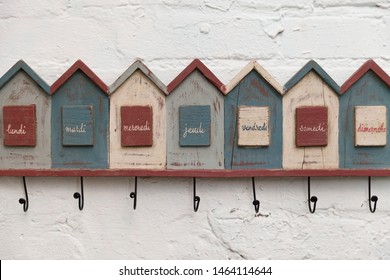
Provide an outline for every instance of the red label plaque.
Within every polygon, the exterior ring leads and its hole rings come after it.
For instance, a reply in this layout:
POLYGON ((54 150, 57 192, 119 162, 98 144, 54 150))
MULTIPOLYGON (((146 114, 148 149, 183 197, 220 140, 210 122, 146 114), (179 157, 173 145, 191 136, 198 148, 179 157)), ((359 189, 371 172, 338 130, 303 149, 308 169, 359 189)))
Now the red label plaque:
POLYGON ((5 146, 36 146, 36 109, 35 105, 28 105, 24 106, 3 106, 3 119, 4 141, 5 146))
POLYGON ((125 147, 146 146, 152 146, 153 142, 153 129, 152 108, 149 106, 121 106, 121 145, 125 147))
POLYGON ((306 107, 300 107, 296 109, 296 147, 317 146, 326 146, 328 142, 328 111, 327 107, 323 106, 310 106, 306 107))

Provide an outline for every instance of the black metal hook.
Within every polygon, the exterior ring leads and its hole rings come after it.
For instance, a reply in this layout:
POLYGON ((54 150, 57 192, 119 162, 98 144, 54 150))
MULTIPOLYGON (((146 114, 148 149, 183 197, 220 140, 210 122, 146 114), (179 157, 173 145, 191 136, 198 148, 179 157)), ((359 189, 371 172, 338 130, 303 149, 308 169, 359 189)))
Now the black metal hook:
POLYGON ((29 205, 29 201, 27 189, 26 185, 26 181, 25 176, 21 177, 23 178, 23 182, 25 194, 25 200, 24 198, 20 198, 19 201, 19 203, 23 205, 23 211, 26 212, 27 212, 29 205))
POLYGON ((83 177, 80 177, 81 181, 81 195, 79 192, 75 192, 73 196, 74 198, 79 200, 79 210, 82 211, 84 206, 84 190, 83 181, 83 177))
POLYGON ((136 210, 137 198, 137 177, 135 177, 135 179, 134 192, 131 192, 130 194, 130 198, 134 199, 133 200, 133 209, 136 210))
POLYGON ((194 176, 193 181, 193 188, 194 202, 193 200, 194 206, 194 212, 197 212, 199 207, 200 199, 200 197, 196 195, 196 179, 194 176))
POLYGON ((316 209, 316 204, 318 200, 319 199, 315 196, 311 196, 310 187, 310 177, 308 177, 308 204, 310 213, 314 213, 316 209), (314 203, 313 208, 311 207, 311 203, 314 203))
POLYGON ((368 187, 369 195, 368 193, 369 201, 369 208, 371 213, 373 213, 377 210, 376 209, 378 198, 376 195, 371 196, 371 176, 369 176, 368 179, 368 187), (372 202, 374 202, 374 207, 372 207, 372 202))
POLYGON ((253 206, 254 204, 256 215, 259 211, 260 203, 260 201, 256 199, 256 194, 255 183, 255 179, 256 178, 252 177, 252 181, 253 193, 254 198, 253 202, 253 206))

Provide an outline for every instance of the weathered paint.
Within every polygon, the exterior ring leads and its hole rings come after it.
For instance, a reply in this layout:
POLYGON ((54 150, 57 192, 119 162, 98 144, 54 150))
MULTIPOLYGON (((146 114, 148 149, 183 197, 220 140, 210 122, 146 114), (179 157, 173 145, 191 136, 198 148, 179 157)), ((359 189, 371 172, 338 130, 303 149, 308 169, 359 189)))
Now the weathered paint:
POLYGON ((238 106, 238 119, 237 123, 238 137, 238 146, 249 147, 265 146, 269 146, 270 142, 269 117, 269 107, 243 106, 238 106))
POLYGON ((305 106, 296 108, 296 147, 325 146, 328 144, 328 108, 324 106, 305 106))
POLYGON ((255 66, 258 63, 250 63, 250 68, 247 67, 242 71, 233 79, 234 87, 230 84, 226 87, 231 89, 225 98, 225 130, 224 134, 225 140, 225 169, 245 169, 268 168, 281 168, 282 164, 282 97, 279 90, 280 88, 275 80, 271 79, 269 74, 263 69, 260 73, 255 66), (246 147, 238 145, 238 110, 239 106, 269 107, 269 145, 258 147, 246 147), (263 75, 269 78, 264 79, 263 75), (272 84, 268 81, 271 80, 272 84))
POLYGON ((51 167, 51 153, 50 149, 51 129, 50 125, 51 109, 51 101, 49 87, 25 62, 19 60, 0 80, 0 116, 3 116, 3 106, 19 106, 34 105, 36 109, 36 141, 35 145, 27 146, 3 146, 5 134, 2 128, 0 134, 1 139, 0 150, 0 169, 23 169, 27 168, 44 169, 51 167))
POLYGON ((211 117, 210 106, 179 106, 179 142, 181 147, 193 147, 210 146, 210 131, 211 117))
POLYGON ((223 96, 221 92, 222 84, 199 60, 194 60, 173 82, 168 85, 170 92, 167 99, 167 169, 224 169, 224 113, 223 96), (179 108, 182 106, 210 106, 211 119, 210 132, 210 146, 204 147, 181 147, 179 140, 179 108))
POLYGON ((74 106, 62 106, 62 144, 65 146, 93 146, 94 142, 94 131, 93 127, 94 117, 94 110, 93 106, 81 106, 78 105, 74 106))
POLYGON ((20 177, 24 176, 29 177, 114 177, 161 177, 198 178, 233 178, 268 177, 356 177, 366 177, 370 176, 377 177, 390 177, 390 169, 286 169, 256 169, 228 170, 221 169, 205 170, 168 170, 146 169, 0 169, 0 176, 20 177))
POLYGON ((346 82, 342 87, 342 94, 340 97, 340 136, 339 140, 340 152, 340 168, 356 168, 360 169, 375 168, 390 168, 390 159, 389 134, 388 129, 386 132, 386 141, 387 145, 383 146, 355 146, 355 106, 382 106, 386 107, 386 111, 389 112, 390 104, 390 78, 374 61, 370 60, 363 64, 346 82))
POLYGON ((288 169, 314 169, 339 168, 338 140, 339 132, 338 126, 339 110, 339 99, 338 97, 339 89, 337 85, 326 73, 320 66, 313 61, 309 61, 285 86, 285 92, 283 99, 283 168, 288 169), (326 106, 328 111, 328 141, 326 146, 322 147, 296 147, 296 128, 295 113, 297 108, 303 106, 326 106))
POLYGON ((56 81, 51 88, 52 92, 52 121, 51 125, 52 129, 52 168, 108 168, 108 120, 109 110, 108 89, 100 79, 83 63, 79 60, 56 81), (87 146, 69 146, 63 145, 63 126, 62 111, 64 106, 90 106, 93 110, 93 138, 93 145, 87 146))
POLYGON ((121 143, 122 147, 153 146, 153 114, 151 106, 121 106, 121 143))
POLYGON ((166 165, 166 112, 165 97, 167 92, 166 88, 158 78, 153 75, 148 68, 139 61, 136 61, 126 70, 110 88, 110 168, 126 168, 149 169, 165 169, 166 165), (152 138, 147 141, 141 146, 128 147, 122 145, 121 129, 121 106, 150 106, 152 115, 152 138))
POLYGON ((36 108, 34 103, 33 105, 13 106, 3 106, 3 121, 4 143, 5 146, 29 146, 34 147, 36 144, 36 108))
POLYGON ((387 111, 385 106, 355 106, 355 146, 385 146, 387 138, 387 111))

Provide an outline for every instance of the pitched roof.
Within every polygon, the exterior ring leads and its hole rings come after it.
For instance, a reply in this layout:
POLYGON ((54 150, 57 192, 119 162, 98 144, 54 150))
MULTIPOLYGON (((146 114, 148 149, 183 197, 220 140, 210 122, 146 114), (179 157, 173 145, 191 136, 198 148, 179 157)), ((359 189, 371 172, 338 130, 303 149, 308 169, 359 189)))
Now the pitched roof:
POLYGON ((6 84, 21 70, 23 70, 31 79, 37 83, 37 85, 41 87, 45 93, 50 94, 50 89, 49 85, 32 70, 23 60, 19 60, 16 64, 9 69, 0 79, 0 89, 6 84))
POLYGON ((341 87, 340 91, 342 95, 343 94, 366 73, 371 70, 372 71, 389 87, 390 87, 390 78, 384 70, 373 60, 368 60, 354 73, 351 76, 341 87))
POLYGON ((108 86, 83 62, 81 60, 77 60, 63 75, 54 82, 50 88, 51 94, 54 94, 71 76, 78 70, 82 71, 85 75, 101 89, 104 93, 108 94, 108 86))
POLYGON ((227 94, 236 87, 237 84, 243 79, 253 70, 255 71, 262 77, 281 95, 283 91, 283 87, 259 64, 255 61, 253 60, 245 66, 225 87, 224 85, 224 93, 227 94))
POLYGON ((169 94, 188 77, 192 72, 196 70, 196 69, 200 71, 203 76, 210 82, 223 94, 223 90, 224 86, 220 80, 198 59, 194 59, 173 81, 172 80, 170 84, 168 84, 167 89, 169 94))
POLYGON ((153 82, 166 96, 168 93, 166 86, 139 60, 136 60, 113 84, 109 87, 109 93, 111 94, 115 92, 117 88, 121 86, 135 71, 139 70, 153 82))
POLYGON ((340 88, 336 82, 325 72, 321 66, 317 64, 314 60, 311 60, 299 70, 284 86, 284 91, 286 92, 288 91, 294 86, 304 77, 311 71, 315 71, 330 88, 333 89, 334 92, 338 94, 340 93, 340 88))

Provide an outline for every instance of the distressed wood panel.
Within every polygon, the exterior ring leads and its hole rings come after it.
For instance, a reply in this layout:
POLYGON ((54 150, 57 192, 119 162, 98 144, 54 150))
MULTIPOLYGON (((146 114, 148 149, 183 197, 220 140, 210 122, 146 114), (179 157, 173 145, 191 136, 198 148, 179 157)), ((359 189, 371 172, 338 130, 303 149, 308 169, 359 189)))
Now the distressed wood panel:
POLYGON ((108 128, 109 104, 108 95, 88 76, 80 69, 72 73, 67 72, 69 77, 65 80, 61 77, 62 83, 61 85, 56 84, 58 89, 52 94, 52 118, 51 122, 52 132, 52 168, 108 168, 108 128), (94 108, 93 135, 93 146, 63 146, 62 109, 65 106, 90 106, 94 108))
POLYGON ((152 146, 153 142, 153 130, 152 132, 153 125, 152 106, 121 106, 121 143, 123 147, 142 146, 152 146))
POLYGON ((269 146, 269 137, 270 133, 269 128, 269 107, 239 106, 238 111, 238 120, 237 124, 238 128, 238 146, 250 146, 254 147, 259 146, 269 146))
POLYGON ((296 147, 322 146, 326 146, 328 142, 328 108, 324 106, 305 106, 296 108, 296 147))
MULTIPOLYGON (((45 169, 51 167, 51 147, 50 143, 51 139, 51 101, 49 93, 44 91, 40 84, 45 84, 44 88, 49 88, 42 80, 39 84, 34 80, 30 76, 24 69, 29 66, 23 65, 22 69, 15 71, 10 70, 14 75, 9 76, 7 81, 0 89, 0 116, 4 116, 3 106, 24 106, 33 104, 36 108, 36 142, 34 146, 6 146, 0 145, 0 169, 19 169, 28 168, 45 169)), ((2 127, 0 133, 3 142, 5 137, 4 130, 2 127)), ((38 78, 35 73, 35 79, 40 79, 38 78)), ((2 119, 1 124, 4 124, 2 119)))
POLYGON ((211 121, 210 110, 210 106, 179 106, 179 140, 180 146, 185 147, 210 146, 210 125, 211 121))
POLYGON ((224 109, 223 96, 219 90, 211 83, 210 83, 200 71, 196 69, 183 80, 167 97, 167 168, 172 169, 224 169, 224 109), (179 110, 180 106, 200 106, 210 106, 211 113, 210 136, 210 146, 206 147, 181 147, 179 143, 179 110))
POLYGON ((94 122, 94 110, 93 106, 62 106, 62 142, 64 146, 93 146, 94 142, 94 132, 93 128, 94 122))
POLYGON ((225 98, 225 115, 224 119, 225 125, 224 140, 225 138, 225 168, 230 169, 282 168, 282 96, 273 86, 256 71, 252 70, 231 90, 225 98), (239 106, 246 106, 269 107, 269 145, 258 147, 246 147, 238 145, 238 110, 239 106))
POLYGON ((338 141, 339 130, 338 128, 339 106, 339 99, 337 93, 318 75, 316 71, 311 70, 296 83, 283 97, 283 131, 284 135, 283 142, 283 168, 290 169, 315 169, 338 168, 339 164, 338 141), (326 106, 328 109, 328 141, 327 146, 321 147, 296 147, 296 122, 295 113, 297 108, 303 106, 326 106))
POLYGON ((382 146, 386 145, 387 131, 387 115, 385 106, 355 106, 355 146, 382 146))
POLYGON ((4 139, 4 146, 29 146, 34 147, 36 144, 36 109, 35 105, 27 105, 23 106, 3 106, 3 117, 4 139))
POLYGON ((370 176, 381 177, 390 177, 390 169, 290 169, 286 170, 282 169, 262 169, 226 170, 222 169, 210 170, 167 170, 145 169, 126 169, 39 169, 0 169, 0 176, 23 177, 21 176, 32 177, 117 177, 156 177, 203 178, 237 178, 260 177, 352 177, 366 177, 370 176))
POLYGON ((164 169, 166 166, 166 112, 165 94, 159 87, 140 70, 135 70, 110 96, 110 168, 133 168, 164 169), (124 147, 121 143, 121 107, 124 106, 150 106, 152 111, 152 145, 147 147, 124 147))
MULTIPOLYGON (((375 168, 390 168, 390 149, 389 145, 381 146, 355 146, 355 106, 385 106, 388 113, 390 106, 390 87, 373 71, 368 70, 358 78, 340 97, 340 137, 339 141, 340 151, 340 168, 356 168, 360 169, 375 168)), ((387 130, 386 135, 386 143, 389 143, 389 134, 387 130)))

